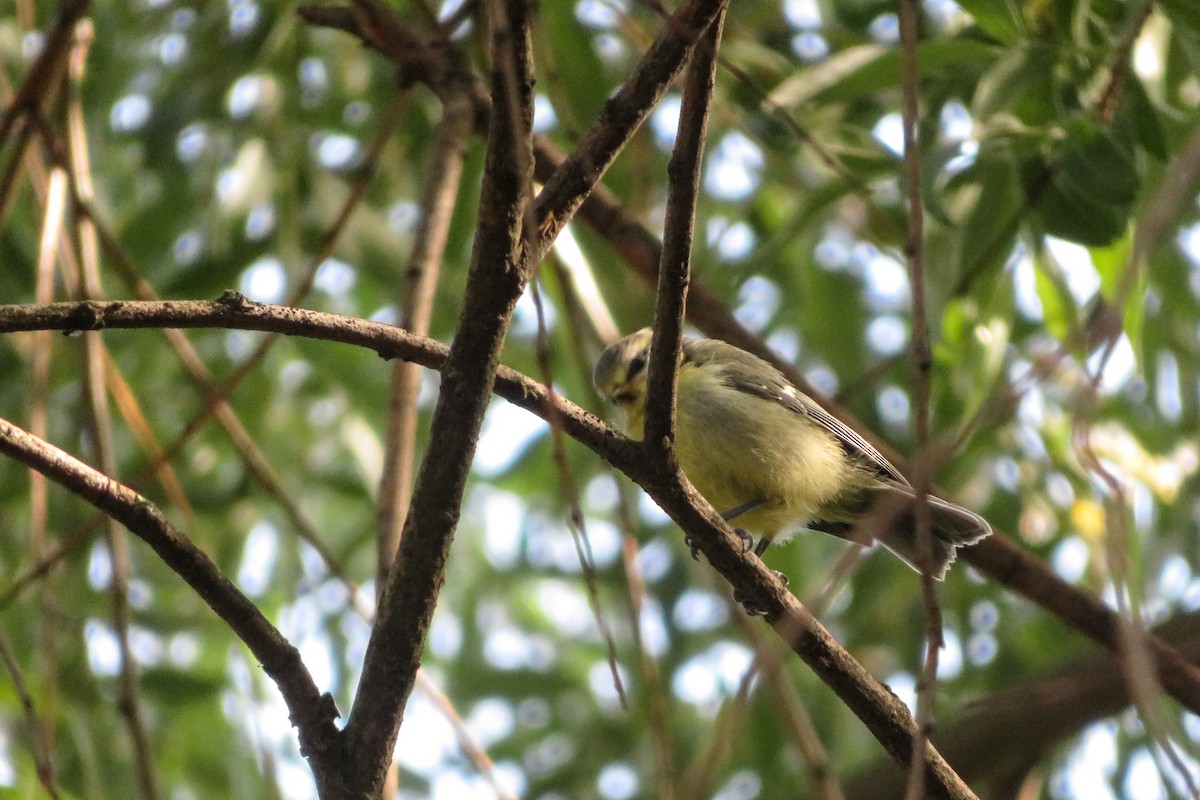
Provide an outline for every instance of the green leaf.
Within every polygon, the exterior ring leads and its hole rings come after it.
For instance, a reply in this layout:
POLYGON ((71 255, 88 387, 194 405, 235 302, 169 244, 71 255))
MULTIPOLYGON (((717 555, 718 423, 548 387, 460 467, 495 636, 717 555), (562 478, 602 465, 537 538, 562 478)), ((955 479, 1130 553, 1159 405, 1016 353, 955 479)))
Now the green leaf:
MULTIPOLYGON (((868 94, 899 86, 901 73, 900 50, 872 45, 862 45, 846 49, 798 73, 771 92, 771 99, 783 106, 790 107, 817 100, 828 102, 852 101, 868 94)), ((985 71, 1000 51, 992 44, 964 38, 925 41, 919 45, 917 55, 919 75, 927 77, 949 70, 977 73, 985 71)))
MULTIPOLYGON (((1107 247, 1091 248, 1090 253, 1094 265, 1101 279, 1101 291, 1104 297, 1114 301, 1118 299, 1115 293, 1121 281, 1131 267, 1130 260, 1133 251, 1134 229, 1131 225, 1123 236, 1107 247)), ((1125 332, 1135 344, 1140 341, 1145 309, 1144 289, 1146 285, 1146 269, 1141 269, 1136 272, 1134 285, 1125 287, 1124 306, 1121 310, 1125 332)))
POLYGON ((1019 5, 1013 0, 962 0, 960 4, 975 20, 984 31, 998 40, 1008 44, 1014 43, 1027 37, 1026 25, 1019 5))
POLYGON ((1125 233, 1140 181, 1132 160, 1103 127, 1089 120, 1078 117, 1068 122, 1063 132, 1050 138, 1045 156, 1028 164, 1025 171, 1026 190, 1033 203, 1039 219, 1051 235, 1092 246, 1106 246, 1125 233))
POLYGON ((976 157, 975 163, 950 184, 959 195, 956 204, 970 207, 961 226, 958 256, 958 273, 961 280, 976 280, 1001 268, 1011 249, 1011 243, 1021 221, 1026 198, 1017 178, 1015 154, 1009 143, 1001 141, 985 141, 976 157))
POLYGON ((1039 125, 1055 118, 1054 89, 1051 78, 1056 51, 1049 47, 1034 43, 1029 45, 1004 51, 978 81, 972 103, 972 112, 975 117, 985 121, 998 114, 1017 117, 1027 125, 1039 125))
POLYGON ((1074 317, 1074 303, 1069 291, 1055 275, 1051 277, 1040 257, 1035 261, 1035 283, 1037 294, 1042 306, 1044 327, 1060 341, 1066 341, 1069 337, 1074 317))
POLYGON ((1107 246, 1090 248, 1090 253, 1093 264, 1101 278, 1101 291, 1107 297, 1112 297, 1118 282, 1128 266, 1133 243, 1133 232, 1132 227, 1125 231, 1124 235, 1107 246))
POLYGON ((1065 184, 1074 191, 1109 205, 1128 207, 1135 199, 1140 183, 1133 161, 1102 125, 1077 117, 1068 125, 1066 138, 1055 148, 1054 155, 1060 166, 1059 175, 1065 184))
POLYGON ((1138 144, 1158 160, 1165 161, 1169 156, 1170 148, 1162 114, 1157 106, 1147 93, 1142 81, 1131 74, 1127 76, 1124 88, 1123 100, 1118 109, 1118 115, 1113 127, 1121 123, 1131 128, 1138 144))

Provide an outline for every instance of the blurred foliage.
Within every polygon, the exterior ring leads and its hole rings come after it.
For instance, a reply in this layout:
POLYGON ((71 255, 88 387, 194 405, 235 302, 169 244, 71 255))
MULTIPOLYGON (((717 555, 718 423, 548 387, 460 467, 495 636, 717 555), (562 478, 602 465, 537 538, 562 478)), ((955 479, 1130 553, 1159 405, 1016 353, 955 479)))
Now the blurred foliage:
MULTIPOLYGON (((1200 400, 1200 214, 1195 203, 1155 206, 1178 173, 1200 106, 1200 13, 1192 0, 925 1, 921 25, 922 180, 934 352, 933 423, 936 435, 961 444, 937 481, 1071 581, 1130 603, 1149 624, 1200 605, 1197 424, 1200 400), (1098 456, 1125 488, 1129 512, 1114 525, 1104 484, 1082 467, 1072 433, 1088 423, 1098 456), (1105 366, 1093 322, 1109 309, 1126 325, 1105 366), (1157 225, 1164 238, 1132 262, 1138 232, 1157 225), (1108 547, 1131 563, 1114 577, 1108 547)), ((424 663, 515 795, 534 799, 668 796, 738 798, 815 796, 814 784, 766 681, 734 700, 754 652, 722 585, 688 556, 678 531, 588 451, 569 443, 568 464, 582 492, 600 609, 612 632, 628 707, 619 704, 568 524, 569 505, 544 427, 497 402, 489 416, 424 663), (633 553, 646 593, 634 597, 621 549, 633 553), (655 702, 665 707, 665 735, 655 736, 655 702), (633 531, 619 525, 618 504, 633 510, 633 531)), ((164 298, 212 298, 232 287, 262 301, 281 301, 302 277, 390 114, 397 128, 305 306, 394 321, 423 186, 438 167, 428 156, 441 105, 424 87, 398 96, 394 67, 347 35, 308 27, 280 0, 95 2, 94 35, 80 92, 99 209, 142 274, 164 298)), ((695 274, 806 375, 902 452, 911 453, 910 293, 902 249, 908 223, 900 176, 900 57, 895 4, 878 0, 736 0, 726 31, 699 214, 695 274)), ((146 549, 133 541, 135 636, 146 718, 162 785, 170 797, 308 797, 313 789, 275 689, 207 608, 146 549)), ((374 355, 320 342, 280 341, 231 397, 234 409, 366 601, 373 597, 375 508, 390 369, 374 355)), ((173 460, 190 507, 177 507, 155 481, 139 485, 275 619, 344 711, 352 698, 368 629, 337 580, 211 422, 173 460)), ((134 797, 129 740, 118 706, 107 550, 98 534, 1 610, 0 621, 48 733, 56 782, 66 798, 134 797)), ((1018 687, 1091 648, 1043 611, 960 565, 940 589, 948 637, 936 708, 947 717, 990 692, 1018 687)), ((653 4, 626 0, 551 0, 538 4, 538 129, 569 152, 662 25, 653 4)), ((1179 776, 1151 745, 1152 732, 1174 738, 1188 760, 1200 726, 1170 704, 1157 732, 1130 714, 1100 722, 1040 758, 1041 797, 1182 797, 1179 776)), ((871 553, 834 595, 822 618, 872 673, 907 697, 920 664, 924 623, 917 576, 887 554, 871 553)), ((492 797, 495 793, 458 746, 448 718, 419 690, 409 708, 397 750, 402 797, 492 797)), ((157 332, 110 331, 103 340, 161 444, 169 443, 206 403, 157 332)), ((653 231, 660 225, 678 94, 673 91, 605 177, 605 184, 653 231)), ((884 757, 877 743, 817 679, 786 654, 787 680, 803 700, 838 774, 848 777, 884 757)), ((0 303, 32 303, 43 189, 25 172, 0 231, 0 303)), ((623 331, 651 321, 653 292, 629 272, 611 243, 574 222, 578 254, 559 250, 573 272, 590 271, 623 331)), ((472 141, 434 309, 433 336, 451 338, 469 261, 482 146, 472 141)), ((597 341, 577 342, 560 278, 542 270, 556 390, 603 414, 587 381, 597 341)), ((52 338, 48 438, 89 458, 77 338, 52 338)), ((34 566, 29 476, 6 459, 0 467, 0 589, 34 566)), ((26 719, 7 679, 0 692, 0 794, 39 798, 26 719)), ((10 0, 0 22, 0 54, 7 87, 20 85, 56 4, 10 0)), ((803 601, 818 596, 845 546, 813 533, 767 553, 803 601)), ((32 336, 0 341, 0 415, 24 425, 31 414, 32 336)), ((197 331, 186 334, 220 381, 262 340, 258 333, 197 331)), ((538 378, 535 307, 527 296, 518 307, 504 361, 538 378)), ((95 527, 92 509, 52 486, 47 527, 54 542, 95 527)), ((119 478, 132 482, 152 458, 118 418, 119 478)), ((478 74, 486 75, 479 27, 469 20, 454 37, 478 74)), ((106 296, 132 297, 116 271, 104 271, 106 296)), ((437 388, 430 375, 422 391, 422 432, 437 388)), ((404 18, 427 25, 417 2, 395 2, 404 18)), ((1019 729, 996 750, 1021 747, 1019 729)))

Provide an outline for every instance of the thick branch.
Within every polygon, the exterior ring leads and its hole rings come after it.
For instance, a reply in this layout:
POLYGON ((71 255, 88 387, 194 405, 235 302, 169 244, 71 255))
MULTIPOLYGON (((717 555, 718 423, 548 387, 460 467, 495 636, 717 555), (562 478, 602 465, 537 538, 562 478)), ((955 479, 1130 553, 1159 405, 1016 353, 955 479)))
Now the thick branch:
POLYGON ((417 479, 410 510, 367 649, 362 676, 346 730, 351 761, 344 772, 351 797, 377 797, 381 791, 399 727, 402 711, 411 691, 434 610, 460 509, 464 488, 512 311, 527 279, 521 261, 526 246, 525 215, 531 188, 532 66, 528 8, 524 0, 491 3, 493 99, 477 229, 467 287, 454 341, 448 353, 430 432, 430 443, 417 479))
MULTIPOLYGON (((987 696, 971 704, 971 709, 940 725, 932 738, 960 774, 978 788, 1006 783, 1015 775, 1021 775, 1055 747, 1093 722, 1119 713, 1133 702, 1120 658, 1104 652, 1096 652, 1028 683, 987 696)), ((894 764, 882 762, 856 776, 846 795, 853 800, 900 796, 905 776, 894 764)), ((1154 628, 1152 633, 1170 643, 1192 661, 1200 660, 1200 614, 1185 614, 1154 628)))

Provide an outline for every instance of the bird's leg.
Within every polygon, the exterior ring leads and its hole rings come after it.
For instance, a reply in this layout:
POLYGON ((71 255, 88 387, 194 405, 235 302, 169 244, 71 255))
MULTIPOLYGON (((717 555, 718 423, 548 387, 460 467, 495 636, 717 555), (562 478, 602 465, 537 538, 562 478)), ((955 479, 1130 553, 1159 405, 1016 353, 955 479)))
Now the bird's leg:
POLYGON ((721 514, 722 518, 727 522, 731 521, 737 517, 754 510, 766 504, 767 500, 764 498, 758 498, 742 504, 728 511, 721 514))
MULTIPOLYGON (((742 504, 722 514, 722 518, 728 523, 739 516, 762 506, 767 502, 765 498, 759 498, 742 504)), ((735 527, 734 530, 743 543, 746 551, 750 550, 754 543, 751 534, 743 528, 735 527)), ((761 549, 765 549, 768 540, 763 539, 755 549, 756 555, 761 555, 761 549)))

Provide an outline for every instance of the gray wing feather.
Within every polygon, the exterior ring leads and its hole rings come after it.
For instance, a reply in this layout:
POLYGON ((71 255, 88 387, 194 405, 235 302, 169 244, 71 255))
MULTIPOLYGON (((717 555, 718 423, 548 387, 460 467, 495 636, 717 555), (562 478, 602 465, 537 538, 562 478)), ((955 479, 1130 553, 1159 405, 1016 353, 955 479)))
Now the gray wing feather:
POLYGON ((732 388, 774 402, 808 418, 833 435, 846 453, 873 469, 881 478, 908 488, 908 481, 882 454, 863 437, 824 409, 793 386, 775 367, 755 356, 718 340, 684 339, 684 359, 700 363, 719 361, 725 382, 732 388))

